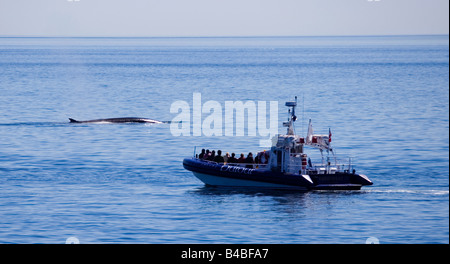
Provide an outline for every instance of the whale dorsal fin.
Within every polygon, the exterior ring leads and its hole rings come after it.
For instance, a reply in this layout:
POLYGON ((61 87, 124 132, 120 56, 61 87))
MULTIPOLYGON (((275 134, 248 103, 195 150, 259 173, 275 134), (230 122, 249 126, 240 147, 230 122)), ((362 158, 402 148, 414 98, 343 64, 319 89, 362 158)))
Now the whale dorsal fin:
POLYGON ((71 123, 78 123, 80 122, 74 119, 70 118, 69 119, 71 123))

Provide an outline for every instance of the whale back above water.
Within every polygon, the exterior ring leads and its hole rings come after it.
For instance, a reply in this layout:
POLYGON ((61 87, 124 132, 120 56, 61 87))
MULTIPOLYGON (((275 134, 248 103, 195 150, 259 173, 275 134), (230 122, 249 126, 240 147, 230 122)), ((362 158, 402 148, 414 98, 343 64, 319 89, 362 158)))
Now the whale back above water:
POLYGON ((69 117, 70 123, 154 123, 158 124, 163 123, 163 122, 156 120, 146 118, 136 117, 122 117, 118 118, 113 118, 101 119, 87 120, 81 121, 70 118, 69 117))

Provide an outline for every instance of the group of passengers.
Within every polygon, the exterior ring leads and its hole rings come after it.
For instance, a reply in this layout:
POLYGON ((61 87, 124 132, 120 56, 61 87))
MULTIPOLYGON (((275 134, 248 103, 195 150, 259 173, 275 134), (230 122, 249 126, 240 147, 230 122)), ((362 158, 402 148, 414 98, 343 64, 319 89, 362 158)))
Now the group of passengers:
POLYGON ((246 158, 242 152, 239 158, 236 158, 236 153, 231 153, 231 156, 228 152, 222 157, 222 151, 218 150, 216 155, 215 149, 211 151, 208 149, 202 149, 201 153, 197 156, 200 159, 212 161, 219 163, 238 164, 236 163, 255 164, 267 164, 269 157, 268 152, 264 151, 258 153, 254 159, 251 151, 248 154, 246 158))

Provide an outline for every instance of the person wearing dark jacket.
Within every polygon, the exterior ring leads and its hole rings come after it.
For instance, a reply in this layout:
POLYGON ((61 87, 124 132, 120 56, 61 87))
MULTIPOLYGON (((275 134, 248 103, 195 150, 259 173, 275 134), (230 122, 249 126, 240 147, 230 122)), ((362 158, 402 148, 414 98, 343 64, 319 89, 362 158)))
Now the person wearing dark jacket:
POLYGON ((209 157, 208 156, 207 160, 212 161, 214 161, 215 155, 215 150, 212 150, 209 157))
POLYGON ((239 159, 238 158, 238 163, 245 163, 245 158, 243 153, 241 153, 239 159))
POLYGON ((247 168, 253 168, 253 165, 252 165, 254 162, 252 153, 250 152, 245 160, 244 164, 245 163, 247 164, 246 167, 247 168))
POLYGON ((236 163, 238 163, 238 161, 235 156, 235 153, 232 153, 230 158, 229 156, 227 163, 231 164, 236 163))
POLYGON ((202 150, 198 157, 199 159, 203 159, 203 158, 206 153, 205 154, 205 149, 202 149, 202 150))
POLYGON ((204 154, 202 158, 205 160, 208 160, 211 154, 209 150, 210 149, 207 149, 205 154, 204 154))
POLYGON ((214 158, 213 161, 219 163, 224 163, 224 159, 221 155, 222 153, 220 149, 219 151, 218 149, 217 154, 214 158))

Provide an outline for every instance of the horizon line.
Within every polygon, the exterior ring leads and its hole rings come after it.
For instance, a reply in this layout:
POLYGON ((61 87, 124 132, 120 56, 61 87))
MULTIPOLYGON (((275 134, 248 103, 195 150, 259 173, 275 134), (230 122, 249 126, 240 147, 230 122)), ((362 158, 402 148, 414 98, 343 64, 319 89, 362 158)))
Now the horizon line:
POLYGON ((81 36, 83 35, 75 36, 69 36, 47 35, 0 35, 0 38, 281 38, 288 38, 311 37, 388 37, 411 36, 449 36, 449 34, 369 34, 365 35, 253 35, 218 35, 204 36, 200 35, 184 36, 169 36, 171 35, 163 36, 100 36, 81 36))

